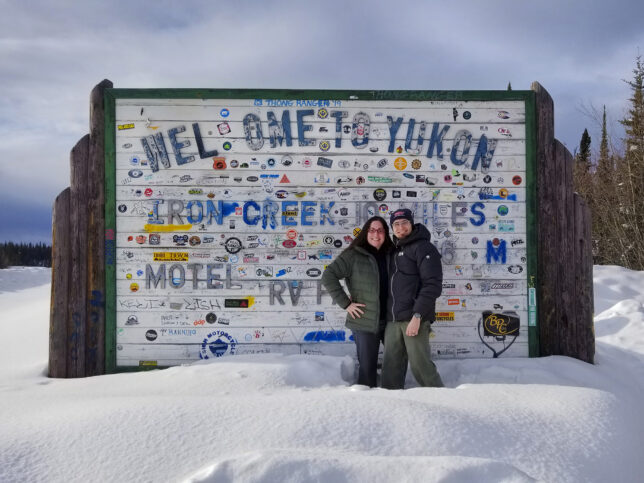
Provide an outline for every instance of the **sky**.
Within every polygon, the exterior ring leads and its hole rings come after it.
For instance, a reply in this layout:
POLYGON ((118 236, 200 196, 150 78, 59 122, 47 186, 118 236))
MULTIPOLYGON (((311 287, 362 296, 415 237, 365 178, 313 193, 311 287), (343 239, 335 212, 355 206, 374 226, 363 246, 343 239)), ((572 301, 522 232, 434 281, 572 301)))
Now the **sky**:
POLYGON ((624 117, 629 91, 622 79, 630 79, 636 56, 644 46, 644 4, 640 0, 592 1, 585 0, 528 2, 524 0, 489 1, 467 0, 459 2, 414 0, 355 2, 328 0, 323 2, 287 1, 138 1, 0 0, 0 241, 50 242, 51 236, 51 210, 54 199, 69 183, 69 151, 88 130, 89 94, 97 83, 107 78, 118 88, 229 88, 482 90, 529 89, 533 80, 541 83, 555 100, 555 136, 574 152, 586 127, 597 150, 600 137, 598 118, 587 114, 606 104, 610 134, 617 145, 623 133, 617 121, 624 117))
POLYGON ((575 482, 602 482, 639 483, 644 472, 644 419, 641 414, 644 397, 644 273, 613 266, 594 266, 594 288, 596 349, 594 366, 562 355, 539 358, 438 359, 436 363, 446 388, 419 388, 409 371, 404 391, 354 385, 355 363, 351 357, 267 354, 226 356, 160 370, 73 379, 49 379, 47 371, 51 269, 14 266, 0 273, 0 482, 165 481, 203 483, 251 482, 354 481, 394 482, 409 481, 466 483, 575 482))

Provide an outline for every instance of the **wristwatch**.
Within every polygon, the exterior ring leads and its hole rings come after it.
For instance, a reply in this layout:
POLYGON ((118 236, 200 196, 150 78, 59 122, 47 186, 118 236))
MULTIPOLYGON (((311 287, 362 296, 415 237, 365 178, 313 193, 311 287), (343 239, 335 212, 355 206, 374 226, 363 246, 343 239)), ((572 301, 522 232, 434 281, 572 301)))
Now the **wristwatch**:
POLYGON ((413 314, 413 317, 415 317, 421 320, 422 322, 422 315, 419 313, 417 312, 413 314))

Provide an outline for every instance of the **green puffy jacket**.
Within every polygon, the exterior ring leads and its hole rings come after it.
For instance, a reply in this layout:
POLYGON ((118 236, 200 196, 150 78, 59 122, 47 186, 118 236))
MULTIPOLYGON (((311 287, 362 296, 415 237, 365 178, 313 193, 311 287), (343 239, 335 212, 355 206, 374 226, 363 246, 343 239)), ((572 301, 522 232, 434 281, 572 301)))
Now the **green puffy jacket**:
POLYGON ((352 302, 365 304, 364 313, 360 318, 353 319, 348 313, 346 317, 346 327, 352 330, 359 330, 378 333, 380 315, 379 290, 379 280, 378 265, 374 256, 361 247, 345 249, 326 269, 322 276, 321 282, 336 304, 345 310, 352 302), (339 282, 344 279, 350 295, 349 297, 339 282))

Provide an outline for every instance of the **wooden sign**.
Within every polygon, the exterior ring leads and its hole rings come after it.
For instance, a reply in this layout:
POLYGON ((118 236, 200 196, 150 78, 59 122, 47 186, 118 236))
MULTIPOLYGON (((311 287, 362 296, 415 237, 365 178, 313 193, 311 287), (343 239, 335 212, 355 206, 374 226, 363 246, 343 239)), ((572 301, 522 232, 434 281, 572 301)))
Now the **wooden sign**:
POLYGON ((536 347, 533 339, 536 332, 535 256, 534 101, 531 91, 489 92, 394 92, 175 90, 109 90, 106 107, 106 203, 107 341, 108 367, 165 366, 232 355, 272 352, 330 354, 354 354, 351 332, 343 326, 346 313, 333 304, 320 282, 322 271, 350 244, 368 218, 378 214, 388 221, 390 212, 402 207, 413 210, 415 221, 426 225, 443 259, 444 282, 431 341, 433 357, 465 357, 528 356, 536 347))

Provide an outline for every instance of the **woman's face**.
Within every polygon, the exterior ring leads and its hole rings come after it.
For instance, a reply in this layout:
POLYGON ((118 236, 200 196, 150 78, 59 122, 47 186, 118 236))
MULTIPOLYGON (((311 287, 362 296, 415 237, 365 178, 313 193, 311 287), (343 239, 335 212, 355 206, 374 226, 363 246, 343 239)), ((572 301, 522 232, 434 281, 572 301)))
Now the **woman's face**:
POLYGON ((370 224, 367 235, 367 242, 373 247, 377 249, 381 247, 384 242, 386 234, 385 233, 385 229, 381 221, 375 220, 370 224))

